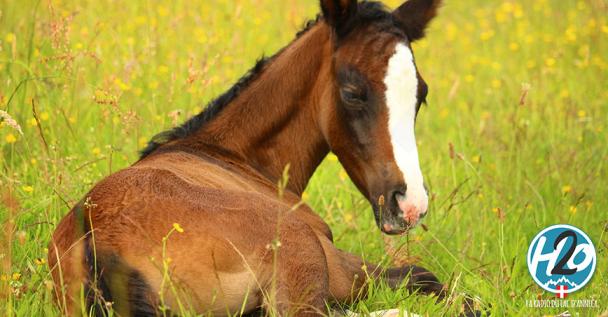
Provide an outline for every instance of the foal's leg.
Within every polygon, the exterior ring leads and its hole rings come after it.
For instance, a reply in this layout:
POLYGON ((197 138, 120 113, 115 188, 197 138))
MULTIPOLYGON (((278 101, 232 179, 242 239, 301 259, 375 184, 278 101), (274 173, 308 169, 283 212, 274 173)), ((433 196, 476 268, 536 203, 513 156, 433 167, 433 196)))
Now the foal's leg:
POLYGON ((382 277, 393 290, 401 286, 402 282, 407 279, 405 286, 408 290, 418 292, 427 295, 433 294, 438 296, 439 300, 445 297, 445 291, 444 286, 437 278, 434 274, 424 268, 413 265, 404 265, 406 266, 390 268, 382 273, 382 277))
POLYGON ((329 274, 330 290, 332 296, 337 302, 348 303, 364 297, 367 292, 366 286, 366 281, 368 277, 376 280, 380 279, 385 281, 392 289, 400 288, 403 281, 408 280, 404 286, 411 291, 416 291, 423 294, 434 294, 443 299, 445 293, 443 286, 433 274, 424 268, 412 265, 394 268, 390 268, 384 271, 378 266, 364 261, 359 257, 349 253, 337 249, 327 238, 319 237, 326 256, 329 274))
POLYGON ((277 254, 271 254, 277 265, 273 265, 274 275, 264 288, 270 298, 266 298, 266 306, 273 307, 280 316, 295 316, 299 317, 314 316, 323 316, 328 314, 326 302, 330 297, 327 265, 323 249, 313 230, 307 225, 298 221, 287 221, 281 225, 280 244, 276 250, 277 254))

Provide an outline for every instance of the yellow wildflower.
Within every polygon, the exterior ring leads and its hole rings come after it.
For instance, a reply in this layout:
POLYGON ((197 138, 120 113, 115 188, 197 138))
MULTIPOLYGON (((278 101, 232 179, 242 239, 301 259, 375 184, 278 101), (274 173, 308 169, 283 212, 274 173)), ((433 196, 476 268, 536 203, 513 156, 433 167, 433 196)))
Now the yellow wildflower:
POLYGON ((491 84, 493 88, 497 89, 501 87, 502 85, 501 81, 497 79, 493 79, 495 80, 492 80, 491 84))
POLYGON ((174 230, 178 232, 179 233, 183 233, 184 231, 184 230, 180 225, 179 223, 173 223, 173 226, 174 230))
POLYGON ((562 193, 564 193, 564 194, 572 192, 572 186, 570 185, 564 185, 562 188, 562 193))
POLYGON ((514 7, 513 3, 509 2, 504 2, 501 6, 501 10, 505 12, 506 13, 511 13, 514 9, 514 7))
POLYGON ((5 137, 5 141, 10 144, 15 143, 17 140, 16 136, 14 134, 10 133, 5 137))
POLYGON ((513 16, 517 19, 518 19, 522 18, 524 13, 523 14, 523 9, 521 7, 517 7, 513 13, 513 16))
POLYGON ((147 145, 148 141, 149 140, 145 137, 140 137, 138 141, 139 145, 139 147, 145 147, 147 145))
POLYGON ((480 34, 480 38, 482 41, 486 41, 493 37, 495 34, 496 33, 492 30, 487 30, 489 31, 485 31, 480 34))
POLYGON ((9 33, 5 36, 5 40, 7 43, 11 43, 15 41, 16 37, 14 33, 9 33))
POLYGON ((34 188, 32 186, 26 185, 27 186, 23 186, 22 189, 24 192, 29 193, 33 192, 34 188))
POLYGON ((222 58, 222 62, 226 64, 230 64, 231 63, 234 61, 233 57, 229 55, 224 55, 222 58))
POLYGON ((165 65, 162 65, 158 67, 157 71, 161 74, 165 74, 169 72, 169 67, 165 65))
POLYGON ((159 6, 157 7, 157 11, 159 15, 159 16, 163 17, 168 15, 169 14, 169 10, 165 7, 163 6, 159 6))
POLYGON ((85 26, 83 26, 80 30, 80 32, 81 36, 86 37, 89 35, 89 31, 87 27, 85 26))
POLYGON ((159 86, 159 85, 158 81, 152 80, 154 81, 151 81, 148 85, 149 88, 153 90, 157 89, 159 86))
POLYGON ((120 88, 118 89, 124 90, 122 91, 127 91, 131 89, 131 88, 127 83, 123 82, 120 78, 116 78, 114 81, 114 84, 120 88))
POLYGON ((352 221, 354 217, 353 217, 352 213, 345 213, 344 216, 344 221, 346 222, 350 222, 352 221))
POLYGON ((574 42, 577 40, 577 36, 575 27, 572 26, 566 29, 565 36, 568 42, 574 42))
POLYGON ((140 15, 135 18, 135 23, 138 25, 144 25, 147 21, 147 20, 146 16, 140 15))
POLYGON ((505 22, 507 18, 507 15, 503 12, 498 11, 498 12, 495 13, 495 18, 496 22, 501 23, 505 22))

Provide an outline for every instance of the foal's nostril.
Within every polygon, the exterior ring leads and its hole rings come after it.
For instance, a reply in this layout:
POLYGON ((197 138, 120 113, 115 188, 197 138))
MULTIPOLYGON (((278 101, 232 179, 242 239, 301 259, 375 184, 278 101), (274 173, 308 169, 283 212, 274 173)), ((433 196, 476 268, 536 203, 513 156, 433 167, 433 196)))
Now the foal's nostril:
POLYGON ((402 189, 398 189, 393 191, 392 196, 396 201, 405 200, 406 196, 405 191, 406 193, 406 189, 400 190, 402 189))

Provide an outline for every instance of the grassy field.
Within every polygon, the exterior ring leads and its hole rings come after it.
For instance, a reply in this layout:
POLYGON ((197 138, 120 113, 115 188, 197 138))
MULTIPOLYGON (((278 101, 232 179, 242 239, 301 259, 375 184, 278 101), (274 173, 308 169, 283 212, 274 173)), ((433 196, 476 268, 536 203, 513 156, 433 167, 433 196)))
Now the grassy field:
MULTIPOLYGON (((376 287, 368 299, 350 308, 361 313, 396 306, 427 316, 456 315, 463 292, 476 297, 480 307, 489 307, 494 316, 556 315, 567 309, 526 309, 525 300, 554 297, 538 288, 528 273, 525 259, 529 241, 546 225, 566 222, 584 229, 596 245, 598 268, 590 284, 569 298, 599 300, 599 309, 568 309, 579 316, 595 316, 608 312, 608 114, 608 7, 606 0, 470 1, 448 0, 428 33, 428 38, 414 45, 418 65, 430 87, 429 106, 422 108, 417 125, 421 165, 432 194, 430 216, 424 219, 429 231, 419 228, 402 237, 384 238, 374 223, 370 207, 349 180, 334 156, 329 156, 313 178, 304 197, 332 226, 339 246, 374 261, 393 262, 416 261, 439 275, 450 287, 451 301, 436 304, 434 299, 376 287)), ((137 160, 137 152, 151 136, 200 111, 209 100, 226 89, 263 54, 270 55, 289 42, 303 23, 318 12, 317 1, 294 0, 202 1, 156 1, 0 0, 0 108, 13 118, 0 123, 0 271, 0 314, 10 316, 51 316, 59 314, 51 300, 51 283, 45 259, 50 235, 58 221, 95 182, 137 160)), ((394 8, 400 1, 393 0, 386 3, 394 8)))

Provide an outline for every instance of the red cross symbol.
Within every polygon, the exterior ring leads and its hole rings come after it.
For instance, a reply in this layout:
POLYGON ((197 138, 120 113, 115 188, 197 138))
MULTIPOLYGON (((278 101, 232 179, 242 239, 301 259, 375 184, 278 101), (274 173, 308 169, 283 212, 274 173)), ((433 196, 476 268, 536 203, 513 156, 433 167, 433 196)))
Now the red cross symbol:
POLYGON ((562 299, 567 297, 567 293, 568 287, 567 285, 558 285, 557 288, 558 293, 557 291, 556 297, 562 299))

